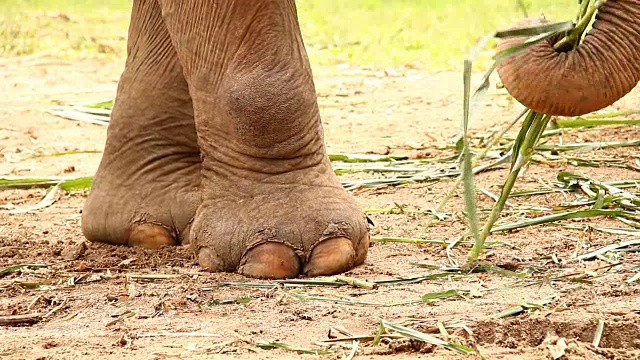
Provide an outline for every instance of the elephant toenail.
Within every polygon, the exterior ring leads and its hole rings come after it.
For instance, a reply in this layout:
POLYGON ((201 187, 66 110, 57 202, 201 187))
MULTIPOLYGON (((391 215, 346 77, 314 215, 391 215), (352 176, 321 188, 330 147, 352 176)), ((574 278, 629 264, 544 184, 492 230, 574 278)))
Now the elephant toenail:
POLYGON ((314 277, 312 276, 333 275, 346 271, 354 266, 356 259, 356 253, 352 241, 344 237, 336 237, 321 241, 315 246, 312 251, 303 273, 307 276, 314 277))
POLYGON ((277 242, 268 242, 257 246, 248 251, 245 255, 238 270, 238 272, 246 276, 258 278, 278 279, 291 278, 297 277, 300 271, 300 259, 295 250, 290 246, 277 242))
POLYGON ((169 230, 165 227, 160 225, 149 223, 137 223, 132 226, 129 233, 128 244, 131 246, 141 247, 151 249, 157 249, 166 246, 173 246, 178 245, 178 241, 174 238, 169 230))

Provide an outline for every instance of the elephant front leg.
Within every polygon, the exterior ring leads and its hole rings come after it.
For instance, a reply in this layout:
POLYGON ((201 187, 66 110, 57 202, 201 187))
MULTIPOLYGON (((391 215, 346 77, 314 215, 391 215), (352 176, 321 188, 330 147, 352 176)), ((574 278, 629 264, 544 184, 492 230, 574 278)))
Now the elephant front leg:
POLYGON ((82 227, 84 235, 90 240, 113 244, 132 245, 155 248, 187 241, 188 227, 199 203, 200 157, 193 115, 193 109, 186 81, 160 12, 160 7, 156 0, 136 0, 133 7, 128 42, 128 56, 124 71, 119 82, 117 95, 108 129, 105 150, 82 214, 82 227))
POLYGON ((193 101, 198 142, 202 153, 202 202, 197 211, 191 230, 191 241, 201 266, 211 271, 237 271, 246 275, 264 278, 278 278, 335 274, 359 265, 365 260, 369 242, 368 226, 365 215, 351 196, 344 191, 333 172, 325 150, 321 124, 312 76, 292 1, 254 1, 246 2, 187 0, 177 1, 161 0, 162 12, 185 73, 193 101))

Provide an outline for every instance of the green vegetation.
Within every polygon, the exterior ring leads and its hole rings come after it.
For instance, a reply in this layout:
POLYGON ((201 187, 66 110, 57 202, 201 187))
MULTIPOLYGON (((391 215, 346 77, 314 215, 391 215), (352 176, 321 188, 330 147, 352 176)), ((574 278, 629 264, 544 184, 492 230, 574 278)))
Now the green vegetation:
MULTIPOLYGON (((350 1, 298 0, 298 11, 309 54, 314 67, 334 66, 343 63, 374 67, 395 66, 408 64, 429 70, 460 68, 465 53, 485 34, 511 25, 523 15, 517 1, 465 0, 356 0, 350 1)), ((121 58, 125 55, 127 30, 131 0, 96 1, 47 0, 0 0, 0 57, 43 53, 64 58, 121 58)), ((549 19, 566 20, 575 18, 576 0, 526 0, 525 4, 530 15, 538 15, 541 8, 549 19)))
MULTIPOLYGON (((465 209, 469 220, 470 232, 475 240, 475 244, 469 254, 470 263, 476 262, 479 258, 486 239, 493 230, 506 204, 521 171, 527 167, 531 161, 538 145, 551 119, 551 115, 540 113, 527 109, 519 132, 512 146, 507 154, 511 161, 509 173, 502 187, 501 193, 496 202, 481 232, 478 232, 477 215, 477 209, 475 201, 474 173, 471 164, 467 124, 470 106, 470 83, 472 63, 472 59, 465 59, 464 82, 463 150, 462 154, 464 167, 462 172, 462 176, 465 186, 465 209)), ((585 31, 592 21, 600 2, 596 0, 586 1, 580 0, 576 24, 567 21, 554 24, 539 25, 536 29, 522 29, 511 35, 519 36, 526 35, 530 38, 523 43, 498 54, 496 62, 490 69, 495 69, 502 54, 520 50, 540 40, 554 36, 560 36, 553 46, 557 50, 567 51, 574 49, 579 45, 585 31), (566 25, 574 28, 567 29, 566 25)), ((579 211, 539 218, 537 223, 542 223, 572 218, 578 218, 604 215, 623 216, 623 211, 603 212, 599 211, 604 202, 600 197, 604 194, 603 190, 598 193, 599 197, 595 202, 594 208, 595 212, 589 211, 583 212, 579 211)), ((484 82, 478 90, 482 92, 489 82, 484 82)), ((633 220, 637 220, 636 214, 628 214, 633 220)), ((495 37, 506 37, 504 33, 499 36, 496 32, 495 37)), ((615 189, 616 193, 623 192, 619 189, 615 189)), ((632 194, 628 194, 628 198, 633 198, 632 194)), ((491 70, 485 76, 486 80, 491 70)), ((632 207, 637 210, 636 205, 632 207)))
POLYGON ((64 58, 119 57, 125 55, 127 30, 129 20, 130 0, 118 0, 102 1, 94 0, 84 1, 62 0, 0 0, 0 56, 4 57, 37 54, 44 54, 64 58))

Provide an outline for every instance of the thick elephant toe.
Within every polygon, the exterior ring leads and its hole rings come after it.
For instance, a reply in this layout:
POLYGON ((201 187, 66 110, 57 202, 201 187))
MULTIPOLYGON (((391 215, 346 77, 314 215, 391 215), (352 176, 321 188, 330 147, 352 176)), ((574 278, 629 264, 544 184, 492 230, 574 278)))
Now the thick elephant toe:
POLYGON ((297 277, 300 272, 301 264, 300 258, 293 248, 285 244, 273 242, 269 242, 257 246, 247 251, 242 258, 238 269, 238 273, 251 277, 258 278, 267 278, 271 279, 292 278, 297 277))
POLYGON ((348 270, 356 265, 356 251, 353 242, 349 239, 342 237, 337 237, 325 240, 317 244, 311 251, 309 255, 309 259, 306 264, 303 273, 308 276, 334 275, 348 270))

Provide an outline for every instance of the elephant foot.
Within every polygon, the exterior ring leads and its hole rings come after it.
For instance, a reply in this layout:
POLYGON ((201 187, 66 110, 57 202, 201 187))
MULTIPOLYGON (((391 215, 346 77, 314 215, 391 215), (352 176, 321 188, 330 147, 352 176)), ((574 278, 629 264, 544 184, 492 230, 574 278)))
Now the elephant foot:
POLYGON ((153 248, 189 242, 201 266, 208 271, 234 271, 257 278, 285 278, 337 274, 363 263, 368 252, 369 230, 366 216, 336 178, 326 153, 313 80, 292 1, 259 1, 252 2, 135 0, 128 39, 128 62, 120 81, 103 157, 83 211, 83 231, 88 240, 153 248))
POLYGON ((200 265, 208 271, 236 271, 247 276, 259 278, 291 278, 299 275, 312 276, 337 274, 348 270, 364 262, 369 246, 368 220, 350 195, 337 186, 300 185, 299 174, 289 174, 296 183, 288 184, 278 183, 274 184, 252 183, 243 179, 219 179, 209 186, 203 203, 198 209, 192 228, 191 239, 200 265), (239 191, 243 188, 252 190, 239 191))
POLYGON ((162 21, 159 7, 155 1, 136 1, 133 6, 131 26, 129 32, 129 56, 118 86, 117 95, 108 129, 104 153, 82 213, 82 227, 85 237, 91 241, 154 248, 188 242, 189 225, 200 202, 198 189, 200 181, 200 151, 198 146, 191 99, 178 59, 165 26, 162 21), (158 62, 158 54, 162 54, 162 62, 158 62))
POLYGON ((182 65, 193 103, 196 129, 202 157, 201 202, 191 227, 190 241, 201 266, 210 271, 235 271, 248 276, 262 278, 283 278, 337 274, 364 262, 368 250, 369 236, 367 219, 353 198, 342 187, 332 169, 325 150, 322 128, 310 65, 305 51, 293 1, 213 2, 192 0, 176 1, 161 1, 162 13, 182 65), (193 14, 209 14, 206 18, 193 14))

